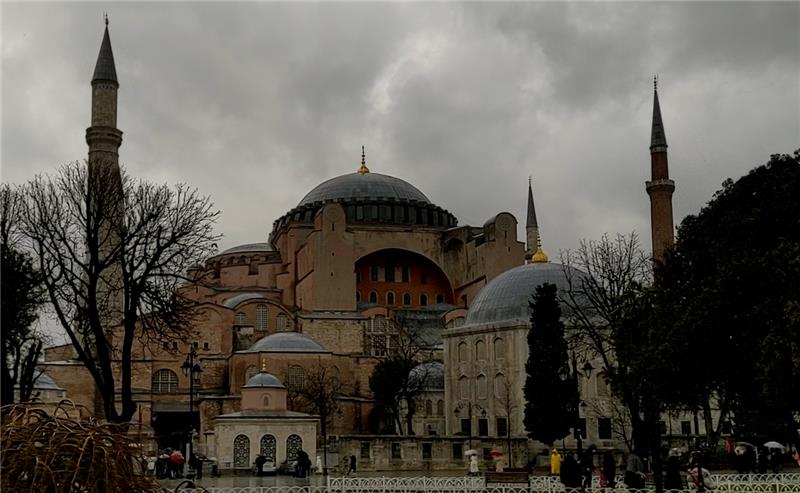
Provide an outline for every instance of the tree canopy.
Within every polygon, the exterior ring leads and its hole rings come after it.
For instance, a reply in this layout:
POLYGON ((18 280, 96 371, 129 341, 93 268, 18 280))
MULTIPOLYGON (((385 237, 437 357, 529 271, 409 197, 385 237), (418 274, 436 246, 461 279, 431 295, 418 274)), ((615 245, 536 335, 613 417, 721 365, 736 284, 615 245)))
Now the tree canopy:
POLYGON ((736 181, 727 180, 699 214, 686 217, 680 226, 675 246, 668 254, 663 268, 658 271, 659 321, 684 340, 683 376, 686 390, 674 396, 688 406, 709 410, 712 400, 726 416, 732 416, 737 438, 753 440, 779 440, 798 444, 796 416, 800 409, 800 237, 800 151, 792 155, 773 155, 769 162, 752 170, 736 181))
POLYGON ((576 380, 570 371, 563 323, 561 321, 561 310, 557 297, 557 286, 546 283, 537 287, 530 303, 532 311, 531 322, 528 334, 528 359, 525 366, 527 375, 524 387, 525 404, 524 423, 529 437, 540 441, 550 446, 554 441, 565 437, 577 422, 578 389, 576 380))

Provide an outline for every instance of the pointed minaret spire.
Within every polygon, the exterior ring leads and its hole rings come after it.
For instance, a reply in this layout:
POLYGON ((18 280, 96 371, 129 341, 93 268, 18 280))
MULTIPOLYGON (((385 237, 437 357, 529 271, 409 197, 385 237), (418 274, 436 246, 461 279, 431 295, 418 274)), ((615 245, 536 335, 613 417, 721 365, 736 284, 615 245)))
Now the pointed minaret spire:
POLYGON ((529 184, 527 206, 526 233, 527 249, 527 254, 526 256, 530 258, 534 253, 539 235, 539 230, 536 215, 532 191, 532 179, 529 175, 529 184))
POLYGON ((368 173, 370 172, 365 163, 366 163, 365 158, 365 148, 362 144, 362 150, 361 165, 358 171, 358 173, 363 174, 368 173))
POLYGON ((656 264, 663 262, 665 250, 674 244, 674 229, 672 205, 671 199, 675 188, 674 181, 669 178, 667 150, 667 145, 658 96, 657 88, 658 78, 654 76, 654 97, 650 152, 651 150, 651 180, 646 182, 646 191, 650 197, 651 207, 651 229, 653 258, 656 264))
POLYGON ((118 84, 116 73, 114 60, 110 40, 108 28, 109 21, 107 15, 104 14, 105 18, 105 30, 97 60, 92 81, 101 80, 112 81, 118 84))

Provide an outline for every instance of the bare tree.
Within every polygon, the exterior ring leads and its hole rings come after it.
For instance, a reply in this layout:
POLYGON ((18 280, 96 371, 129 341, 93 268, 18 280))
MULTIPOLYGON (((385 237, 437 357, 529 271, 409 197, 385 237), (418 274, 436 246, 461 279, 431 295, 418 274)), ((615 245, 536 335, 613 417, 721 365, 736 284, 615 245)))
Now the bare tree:
POLYGON ((337 398, 341 393, 343 384, 337 375, 327 366, 322 365, 319 360, 315 368, 306 368, 302 381, 298 382, 287 380, 287 389, 289 394, 293 394, 295 399, 305 411, 319 416, 320 420, 323 452, 323 467, 327 474, 327 440, 328 426, 332 424, 335 414, 339 409, 337 398))
POLYGON ((215 251, 218 237, 212 232, 218 213, 209 199, 185 185, 171 187, 132 179, 114 166, 86 165, 77 162, 65 165, 53 176, 40 175, 24 186, 25 200, 21 221, 22 229, 35 256, 56 316, 82 362, 91 375, 102 399, 105 417, 109 422, 128 423, 136 410, 132 394, 132 355, 135 339, 144 344, 184 338, 191 326, 194 304, 180 292, 187 269, 215 251), (121 407, 117 408, 117 393, 121 407))
MULTIPOLYGON (((513 458, 512 434, 513 420, 513 416, 518 406, 516 403, 516 396, 518 396, 521 389, 515 388, 510 379, 504 376, 498 388, 495 389, 496 394, 495 396, 499 409, 503 411, 507 421, 506 430, 506 435, 509 457, 509 467, 514 467, 513 458)), ((495 382, 497 385, 497 378, 495 382)))
POLYGON ((20 200, 18 191, 4 183, 0 189, 0 254, 2 258, 2 301, 0 305, 2 312, 2 330, 0 334, 2 349, 2 379, 0 404, 5 405, 15 402, 15 387, 19 386, 19 401, 27 401, 30 397, 36 380, 41 373, 34 370, 42 351, 43 335, 34 327, 45 299, 41 273, 33 266, 32 258, 22 248, 22 239, 19 229, 20 200))
POLYGON ((576 251, 568 250, 560 253, 568 288, 560 293, 561 300, 567 307, 566 313, 572 334, 570 342, 574 349, 588 359, 598 358, 602 363, 602 370, 609 380, 612 391, 626 405, 631 422, 633 442, 638 447, 646 448, 648 432, 644 428, 642 401, 641 396, 636 393, 638 386, 626 384, 634 377, 624 361, 619 360, 616 348, 628 308, 641 296, 643 287, 651 283, 651 263, 640 248, 637 235, 633 232, 629 236, 619 235, 612 239, 605 235, 598 241, 583 240, 576 251))

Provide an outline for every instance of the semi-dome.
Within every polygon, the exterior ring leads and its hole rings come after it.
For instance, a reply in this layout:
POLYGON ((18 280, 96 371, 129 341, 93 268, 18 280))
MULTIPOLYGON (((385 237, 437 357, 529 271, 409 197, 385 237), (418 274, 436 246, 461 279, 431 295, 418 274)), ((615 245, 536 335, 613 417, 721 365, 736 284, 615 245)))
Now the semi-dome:
POLYGON ((261 371, 250 378, 242 388, 255 388, 259 387, 262 388, 266 387, 269 388, 286 388, 279 379, 273 375, 264 371, 261 371))
POLYGON ((234 296, 228 299, 223 302, 223 306, 227 308, 234 308, 240 304, 245 302, 256 299, 267 299, 266 294, 261 292, 245 292, 234 296))
POLYGON ((409 373, 409 382, 415 387, 419 381, 422 383, 422 388, 429 391, 444 390, 444 367, 443 363, 437 361, 433 361, 420 364, 413 368, 409 373))
POLYGON ((497 323, 510 323, 515 322, 528 323, 531 315, 529 302, 537 287, 545 283, 555 284, 559 291, 564 291, 568 289, 568 282, 564 270, 568 269, 577 277, 583 276, 582 272, 557 263, 543 262, 536 262, 523 265, 513 268, 499 275, 488 284, 480 291, 469 309, 467 317, 464 325, 471 325, 497 323))
POLYGON ((274 251, 272 247, 269 243, 263 242, 257 243, 251 243, 239 245, 233 247, 225 250, 217 255, 226 255, 236 253, 248 253, 269 252, 274 251))
POLYGON ((278 332, 259 339, 247 352, 279 352, 283 353, 290 352, 317 353, 325 353, 330 352, 309 336, 296 332, 278 332))
POLYGON ((408 182, 398 178, 382 174, 369 172, 364 173, 356 172, 333 178, 322 183, 310 191, 299 203, 298 207, 317 202, 325 202, 336 201, 345 202, 353 200, 392 200, 415 201, 426 203, 430 203, 429 199, 419 190, 408 182))

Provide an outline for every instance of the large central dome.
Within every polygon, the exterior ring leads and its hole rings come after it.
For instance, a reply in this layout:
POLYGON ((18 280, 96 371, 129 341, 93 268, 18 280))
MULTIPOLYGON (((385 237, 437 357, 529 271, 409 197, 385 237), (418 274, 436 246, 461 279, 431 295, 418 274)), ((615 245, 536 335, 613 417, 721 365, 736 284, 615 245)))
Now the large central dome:
POLYGON ((333 178, 322 183, 310 191, 299 203, 298 207, 317 202, 360 200, 395 200, 414 201, 426 203, 430 203, 429 199, 419 190, 409 183, 399 178, 372 172, 363 173, 355 172, 333 178))

